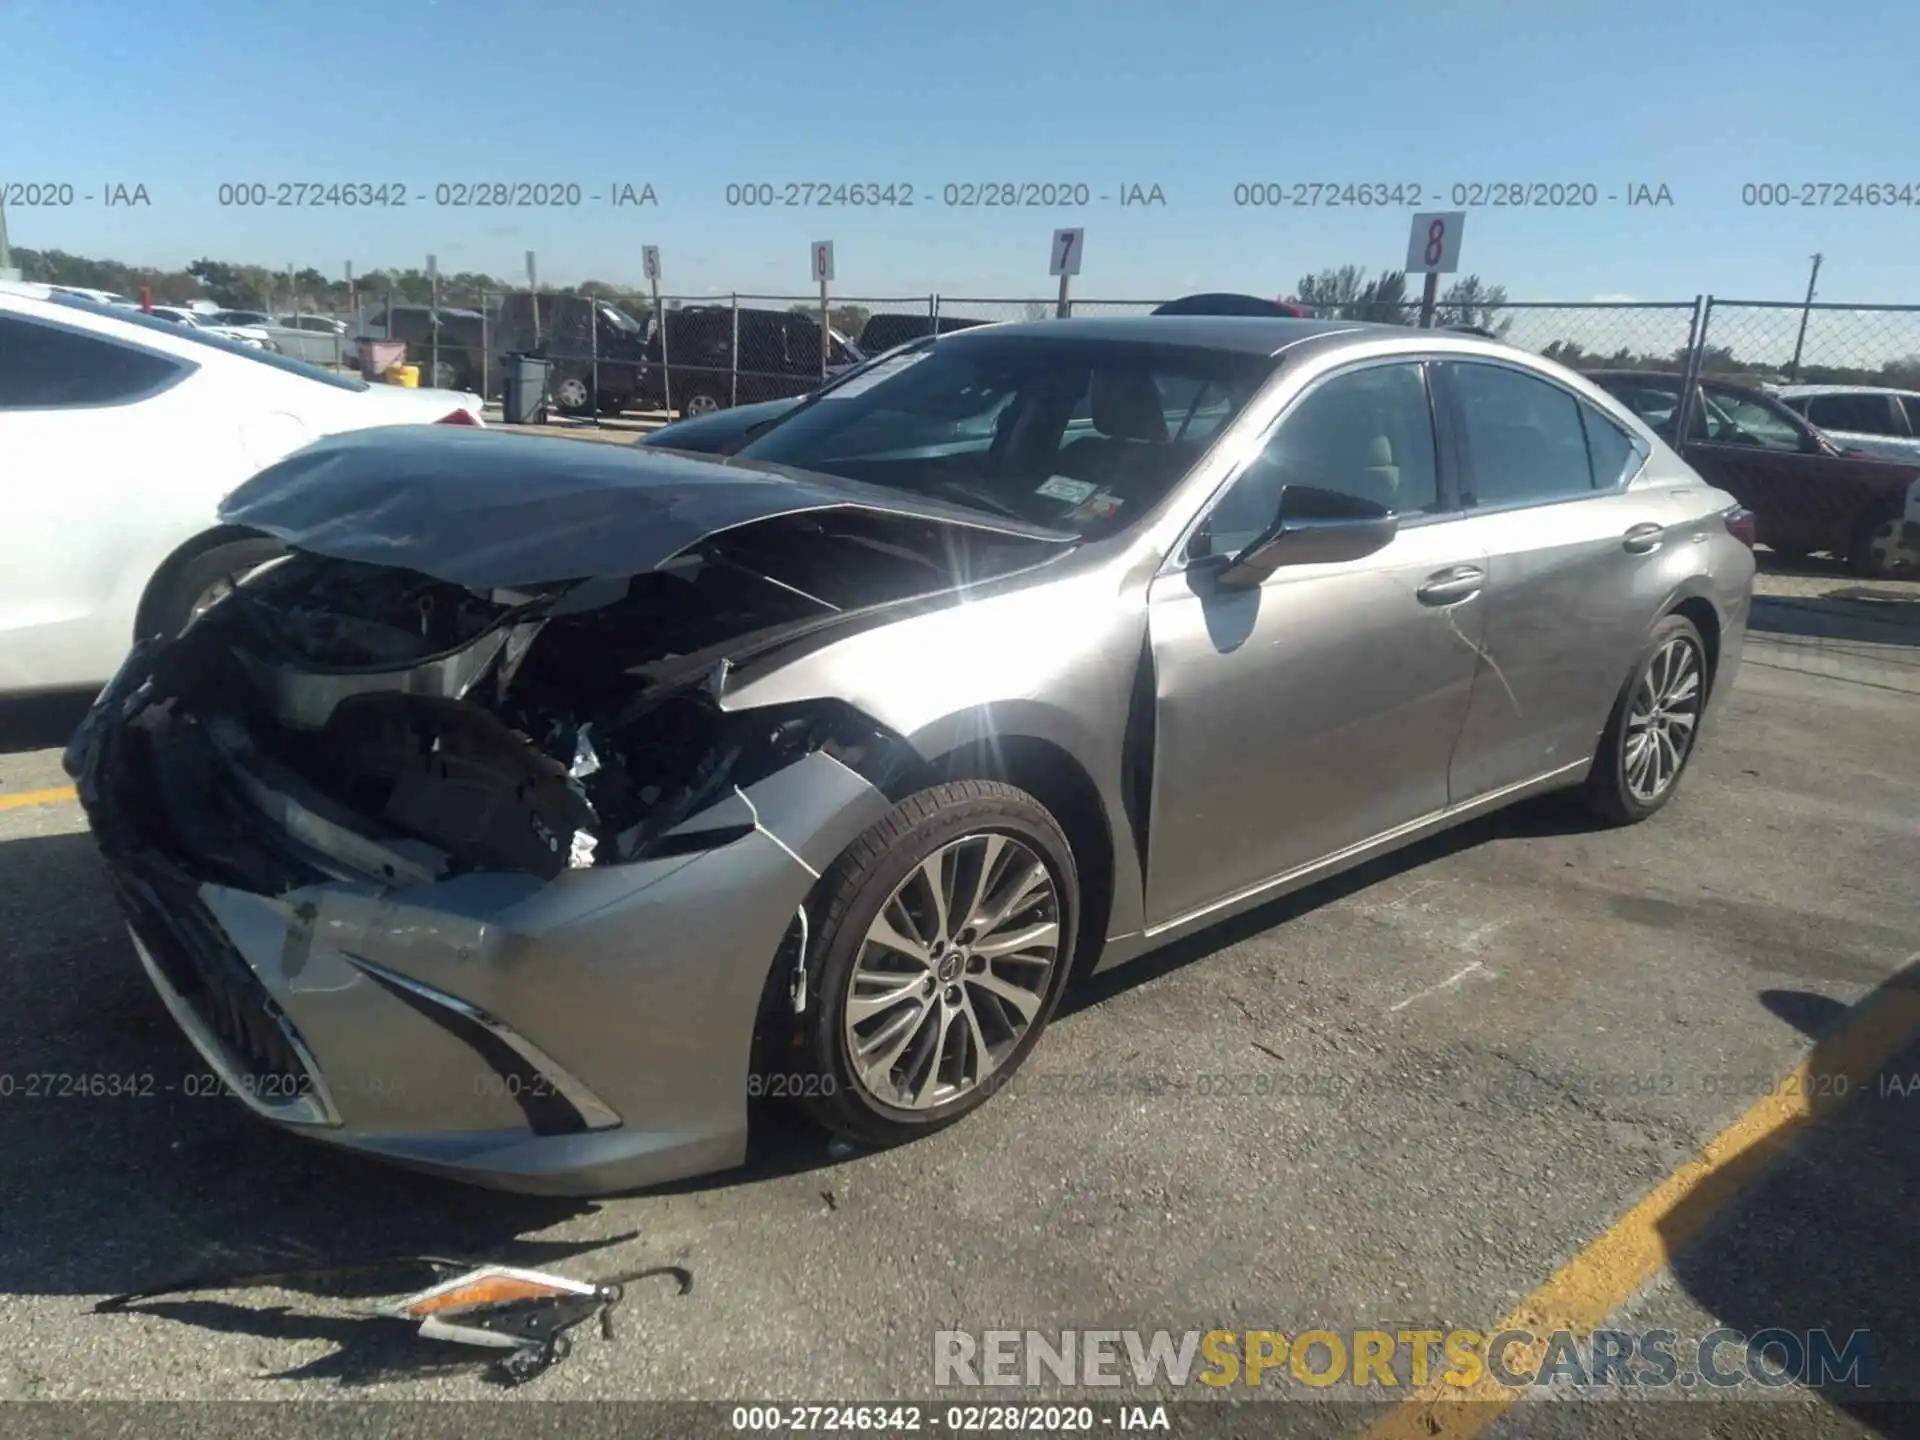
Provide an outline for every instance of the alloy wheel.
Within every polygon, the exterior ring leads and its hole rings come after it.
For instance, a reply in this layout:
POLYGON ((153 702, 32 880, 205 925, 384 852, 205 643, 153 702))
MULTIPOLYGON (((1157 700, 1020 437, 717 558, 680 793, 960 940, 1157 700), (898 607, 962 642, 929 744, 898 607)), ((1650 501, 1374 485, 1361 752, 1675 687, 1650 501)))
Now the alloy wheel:
POLYGON ((589 399, 588 388, 585 382, 576 377, 570 377, 561 381, 556 392, 556 399, 563 408, 570 410, 583 410, 587 408, 589 399))
POLYGON ((1625 726, 1623 766, 1628 790, 1642 804, 1651 804, 1672 787, 1686 760, 1696 735, 1703 697, 1704 669, 1698 647, 1685 635, 1674 635, 1657 650, 1635 687, 1625 726))
POLYGON ((685 403, 682 412, 684 416, 694 416, 715 413, 720 409, 718 401, 710 395, 697 392, 689 397, 685 403))
POLYGON ((851 971, 842 1025, 852 1074, 872 1098, 895 1108, 922 1111, 949 1103, 976 1090, 1007 1063, 1040 1014, 1060 957, 1060 906, 1054 878, 1033 849, 1009 835, 986 832, 951 841, 926 859, 895 887, 868 928, 851 971))

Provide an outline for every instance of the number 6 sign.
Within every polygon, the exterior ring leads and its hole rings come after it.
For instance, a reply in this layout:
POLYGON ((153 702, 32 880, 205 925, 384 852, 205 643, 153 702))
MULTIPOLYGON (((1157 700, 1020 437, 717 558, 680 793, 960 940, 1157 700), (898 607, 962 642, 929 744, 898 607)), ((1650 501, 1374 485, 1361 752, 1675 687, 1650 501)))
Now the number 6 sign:
POLYGON ((1412 223, 1406 267, 1407 273, 1456 273, 1459 268, 1459 253, 1466 212, 1428 212, 1414 215, 1412 223))

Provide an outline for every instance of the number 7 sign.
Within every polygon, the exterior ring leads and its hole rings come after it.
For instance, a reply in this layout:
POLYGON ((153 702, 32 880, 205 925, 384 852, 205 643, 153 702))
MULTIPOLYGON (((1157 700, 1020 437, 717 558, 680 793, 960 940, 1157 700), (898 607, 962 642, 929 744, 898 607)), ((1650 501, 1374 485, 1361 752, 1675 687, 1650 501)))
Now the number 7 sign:
POLYGON ((1054 231, 1051 255, 1050 275, 1056 277, 1075 276, 1081 272, 1084 232, 1082 228, 1062 228, 1054 231))
POLYGON ((1466 212, 1428 212, 1414 215, 1412 223, 1406 268, 1407 273, 1456 273, 1459 268, 1459 253, 1466 212))

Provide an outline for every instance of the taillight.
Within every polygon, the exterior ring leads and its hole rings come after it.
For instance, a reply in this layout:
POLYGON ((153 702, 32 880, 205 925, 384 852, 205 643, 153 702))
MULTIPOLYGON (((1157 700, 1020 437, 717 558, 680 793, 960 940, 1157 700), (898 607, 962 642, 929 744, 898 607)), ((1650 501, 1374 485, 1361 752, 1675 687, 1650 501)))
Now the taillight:
POLYGON ((480 426, 481 422, 470 412, 463 409, 456 409, 433 423, 445 425, 480 426))
POLYGON ((1756 543, 1756 518, 1754 513, 1742 506, 1736 505, 1722 512, 1722 520, 1728 532, 1735 538, 1751 549, 1756 543))

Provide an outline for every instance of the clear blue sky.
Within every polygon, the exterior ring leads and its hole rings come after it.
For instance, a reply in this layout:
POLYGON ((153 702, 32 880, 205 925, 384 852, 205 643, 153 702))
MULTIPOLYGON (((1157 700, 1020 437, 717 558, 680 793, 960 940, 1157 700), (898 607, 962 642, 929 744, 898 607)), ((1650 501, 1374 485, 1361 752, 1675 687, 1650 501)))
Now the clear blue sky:
POLYGON ((669 292, 807 290, 807 242, 834 239, 839 294, 1047 294, 1045 252, 1054 225, 1086 226, 1081 297, 1156 297, 1212 287, 1284 294, 1303 272, 1347 261, 1386 268, 1404 263, 1409 210, 1236 209, 1236 181, 1417 183, 1428 191, 1485 181, 1588 183, 1623 199, 1594 210, 1474 210, 1466 224, 1464 265, 1519 299, 1797 297, 1813 251, 1823 251, 1822 300, 1920 301, 1920 207, 1759 209, 1741 205, 1744 182, 1887 182, 1920 189, 1920 6, 1909 0, 1532 3, 1462 0, 1285 6, 1245 0, 725 0, 588 4, 575 0, 0 0, 7 75, 0 89, 0 180, 66 182, 97 196, 111 183, 146 186, 150 207, 8 208, 13 243, 170 266, 201 256, 322 268, 424 265, 516 275, 533 248, 544 280, 639 282, 643 242, 661 246, 669 292), (587 195, 651 183, 658 207, 485 211, 434 208, 436 184, 480 180, 573 182, 587 195), (1159 184, 1165 207, 956 211, 938 204, 943 185, 984 180, 1086 182, 1094 196, 1159 184), (414 199, 397 211, 243 210, 217 204, 221 182, 403 182, 414 199), (729 209, 725 186, 753 180, 912 184, 913 210, 729 209), (1628 185, 1668 185, 1671 208, 1627 208, 1628 185))

